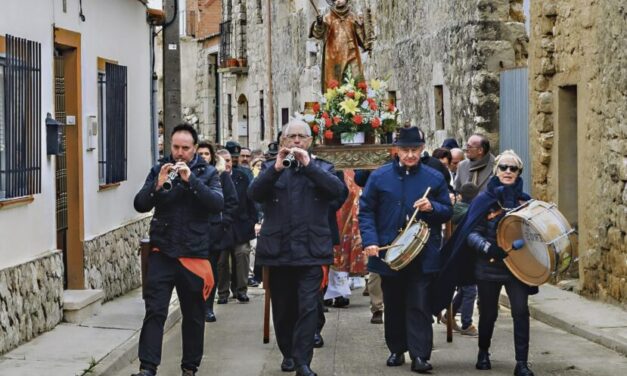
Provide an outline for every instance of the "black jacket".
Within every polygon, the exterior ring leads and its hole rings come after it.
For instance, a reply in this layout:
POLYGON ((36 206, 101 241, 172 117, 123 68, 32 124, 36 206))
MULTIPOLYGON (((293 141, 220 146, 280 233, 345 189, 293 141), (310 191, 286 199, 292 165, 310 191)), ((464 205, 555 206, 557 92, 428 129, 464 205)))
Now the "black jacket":
POLYGON ((244 172, 245 168, 233 168, 231 178, 235 187, 236 192, 238 199, 238 203, 237 207, 234 211, 234 220, 230 230, 235 244, 239 244, 247 242, 255 238, 254 225, 257 223, 258 217, 257 209, 252 199, 248 197, 247 193, 251 180, 248 175, 244 172))
POLYGON ((258 265, 279 266, 327 265, 333 262, 333 247, 329 222, 329 213, 332 201, 340 199, 344 188, 343 184, 335 174, 333 165, 321 159, 312 159, 307 167, 283 169, 280 173, 274 168, 275 160, 269 160, 264 164, 258 177, 254 180, 249 189, 249 196, 254 200, 263 204, 264 220, 257 243, 256 254, 256 261, 258 265))
POLYGON ((227 171, 220 174, 220 181, 222 186, 222 190, 224 198, 224 208, 222 212, 211 216, 210 230, 211 244, 210 250, 213 252, 219 252, 234 247, 234 241, 231 229, 234 219, 234 215, 238 205, 238 199, 236 190, 230 175, 227 171))
MULTIPOLYGON (((210 245, 210 238, 208 230, 211 214, 219 213, 223 209, 224 201, 217 171, 214 167, 208 165, 200 158, 196 156, 189 165, 192 172, 188 183, 184 183, 179 179, 175 180, 172 190, 168 192, 163 190, 155 191, 156 182, 163 163, 157 165, 152 168, 143 186, 134 198, 134 208, 139 212, 148 212, 154 208, 154 213, 150 228, 150 235, 151 245, 171 257, 184 257, 207 258, 210 245)), ((164 162, 173 162, 170 157, 164 162)))

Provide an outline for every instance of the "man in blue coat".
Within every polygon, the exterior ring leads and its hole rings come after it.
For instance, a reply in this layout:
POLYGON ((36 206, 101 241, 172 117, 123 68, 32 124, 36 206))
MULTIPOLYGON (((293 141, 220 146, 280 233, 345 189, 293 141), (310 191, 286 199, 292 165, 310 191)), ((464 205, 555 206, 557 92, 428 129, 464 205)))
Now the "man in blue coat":
POLYGON ((308 124, 297 120, 291 120, 284 128, 281 139, 281 148, 276 159, 267 161, 249 189, 250 197, 263 205, 264 219, 257 242, 256 264, 269 267, 269 284, 272 300, 273 321, 278 345, 284 358, 280 368, 286 372, 295 371, 297 376, 316 376, 309 366, 313 355, 314 339, 318 318, 318 298, 323 276, 322 265, 333 264, 333 246, 328 217, 331 203, 342 196, 344 185, 335 174, 333 165, 326 161, 312 157, 307 150, 312 143, 311 130, 308 124))
POLYGON ((385 165, 374 171, 369 178, 360 200, 359 224, 365 253, 369 256, 368 271, 380 274, 385 310, 385 339, 391 354, 387 361, 387 366, 400 366, 405 362, 404 353, 409 350, 412 361, 412 370, 421 374, 433 369, 429 361, 431 354, 433 333, 432 328, 431 285, 441 265, 439 254, 442 238, 442 225, 452 217, 452 209, 447 184, 440 172, 419 162, 425 142, 423 133, 415 127, 401 129, 396 142, 397 158, 391 163, 385 165), (379 248, 392 243, 417 208, 418 214, 415 219, 421 219, 429 225, 430 235, 420 254, 403 269, 394 272, 384 261, 385 255, 379 248), (428 195, 423 197, 430 187, 428 195))

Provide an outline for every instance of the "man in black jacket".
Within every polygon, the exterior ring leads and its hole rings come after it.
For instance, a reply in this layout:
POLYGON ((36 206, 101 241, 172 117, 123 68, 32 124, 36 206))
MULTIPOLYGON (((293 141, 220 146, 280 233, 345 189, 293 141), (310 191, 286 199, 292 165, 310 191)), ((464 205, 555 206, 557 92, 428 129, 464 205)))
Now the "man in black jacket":
POLYGON ((222 252, 218 265, 219 274, 218 283, 218 304, 224 304, 228 302, 229 292, 229 286, 237 300, 242 303, 248 303, 247 290, 251 248, 250 241, 256 237, 254 227, 257 222, 257 210, 253 201, 246 195, 251 179, 243 172, 244 168, 233 168, 228 161, 232 158, 228 150, 222 149, 216 153, 227 160, 227 172, 231 174, 231 178, 235 187, 239 203, 233 212, 233 224, 230 228, 229 236, 233 239, 233 245, 222 252), (229 268, 229 257, 231 265, 235 268, 229 268))
POLYGON ((142 188, 135 197, 134 206, 138 212, 148 212, 154 209, 154 215, 150 227, 151 251, 148 260, 149 264, 144 294, 146 312, 140 337, 138 354, 140 361, 140 371, 135 376, 154 376, 160 363, 163 331, 173 288, 176 287, 183 318, 182 326, 183 354, 181 365, 184 376, 194 375, 201 362, 203 351, 205 301, 214 282, 208 260, 210 244, 209 227, 210 215, 222 211, 224 203, 217 171, 196 154, 197 134, 194 128, 186 124, 180 124, 173 129, 171 137, 171 156, 152 168, 142 188))
POLYGON ((332 241, 328 218, 331 202, 342 196, 343 184, 334 173, 334 166, 327 161, 313 158, 307 151, 312 141, 309 124, 294 119, 285 126, 282 136, 282 147, 275 160, 267 161, 263 166, 260 174, 253 182, 249 189, 250 198, 263 204, 264 220, 257 243, 256 256, 257 264, 269 267, 269 285, 272 298, 273 321, 278 345, 284 358, 280 368, 287 372, 295 370, 297 376, 312 376, 316 374, 309 367, 313 356, 314 334, 316 330, 318 317, 318 296, 322 279, 322 265, 329 265, 333 263, 332 241))

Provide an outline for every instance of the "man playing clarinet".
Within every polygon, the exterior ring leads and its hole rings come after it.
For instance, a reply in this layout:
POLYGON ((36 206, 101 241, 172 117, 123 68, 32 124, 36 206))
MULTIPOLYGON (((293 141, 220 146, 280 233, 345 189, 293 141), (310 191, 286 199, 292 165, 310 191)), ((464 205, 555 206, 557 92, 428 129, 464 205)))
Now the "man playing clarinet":
POLYGON ((420 157, 423 151, 425 142, 423 133, 417 127, 401 128, 396 144, 397 156, 394 161, 379 168, 371 174, 360 200, 359 224, 365 253, 369 256, 368 271, 381 274, 385 314, 385 341, 391 353, 387 361, 388 367, 399 366, 405 363, 405 352, 409 351, 412 361, 411 370, 420 373, 426 373, 433 368, 429 362, 433 338, 430 287, 440 267, 439 249, 442 241, 442 225, 452 217, 452 208, 446 183, 440 172, 420 163, 420 157), (390 244, 406 226, 409 219, 415 216, 415 220, 423 220, 430 227, 430 235, 421 252, 406 266, 398 271, 392 270, 384 261, 386 252, 379 249, 390 244))

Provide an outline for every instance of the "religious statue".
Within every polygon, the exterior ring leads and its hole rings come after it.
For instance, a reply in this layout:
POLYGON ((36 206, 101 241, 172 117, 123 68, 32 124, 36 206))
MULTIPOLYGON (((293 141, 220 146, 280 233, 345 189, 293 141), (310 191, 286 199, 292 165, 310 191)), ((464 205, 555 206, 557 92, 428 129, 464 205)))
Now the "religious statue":
POLYGON ((310 29, 310 36, 324 41, 322 75, 322 93, 326 92, 332 80, 341 86, 345 72, 349 70, 356 82, 363 81, 364 77, 359 46, 365 51, 371 51, 374 38, 370 10, 367 9, 365 17, 355 14, 350 7, 350 0, 326 0, 331 7, 329 12, 323 16, 319 14, 310 29))

